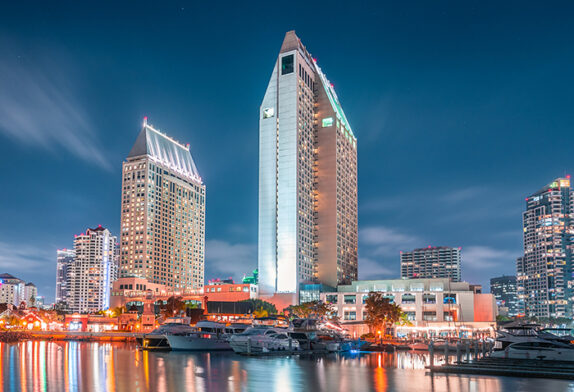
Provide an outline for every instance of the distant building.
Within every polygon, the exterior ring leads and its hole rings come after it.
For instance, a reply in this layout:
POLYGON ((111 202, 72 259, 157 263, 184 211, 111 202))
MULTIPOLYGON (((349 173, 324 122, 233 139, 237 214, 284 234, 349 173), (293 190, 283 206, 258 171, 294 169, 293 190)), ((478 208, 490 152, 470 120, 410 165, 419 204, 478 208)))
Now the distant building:
POLYGON ((25 282, 22 280, 13 276, 12 274, 4 273, 0 275, 0 303, 11 304, 15 306, 19 306, 21 302, 26 300, 25 297, 25 282))
POLYGON ((174 290, 184 290, 189 289, 202 290, 204 282, 205 215, 205 194, 206 190, 190 152, 190 147, 180 143, 154 128, 144 119, 143 127, 123 166, 120 253, 120 277, 138 276, 152 283, 169 286, 174 290))
POLYGON ((572 263, 574 243, 574 193, 571 187, 570 176, 556 179, 538 191, 526 198, 526 210, 523 214, 523 225, 524 255, 517 263, 517 280, 519 299, 524 302, 525 315, 540 317, 573 317, 573 295, 574 279, 572 273, 572 263))
POLYGON ((204 290, 204 294, 208 299, 208 301, 239 301, 257 298, 258 294, 257 285, 248 283, 230 283, 214 282, 205 286, 204 290))
POLYGON ((70 267, 73 263, 75 258, 75 253, 73 249, 58 249, 57 252, 57 265, 56 288, 55 303, 67 303, 69 284, 69 278, 70 267))
POLYGON ((279 293, 295 300, 301 283, 311 281, 332 286, 349 283, 357 278, 358 216, 357 181, 357 141, 332 85, 294 31, 288 31, 285 36, 260 107, 259 128, 259 208, 258 261, 260 294, 267 296, 279 293))
POLYGON ((36 299, 38 295, 37 287, 32 283, 30 282, 25 284, 24 289, 24 296, 23 300, 25 301, 28 306, 36 305, 36 299))
POLYGON ((516 276, 501 276, 501 277, 490 278, 490 292, 495 296, 498 308, 499 308, 499 314, 505 314, 509 316, 517 316, 519 312, 516 281, 516 276))
POLYGON ((75 236, 74 243, 75 258, 70 267, 69 276, 69 286, 67 290, 67 297, 68 307, 72 312, 85 313, 108 309, 110 305, 110 292, 113 281, 117 279, 115 266, 116 262, 116 237, 112 235, 108 229, 99 226, 93 229, 87 229, 86 233, 75 236))
POLYGON ((399 305, 412 325, 397 328, 399 335, 420 334, 428 333, 432 329, 437 334, 442 330, 446 333, 451 333, 457 326, 468 332, 473 330, 493 333, 497 314, 496 300, 492 294, 477 294, 468 282, 453 282, 447 278, 438 279, 407 279, 355 281, 350 285, 340 285, 335 292, 320 293, 321 300, 332 305, 336 310, 343 327, 356 332, 357 336, 369 331, 364 323, 365 311, 365 301, 371 291, 380 292, 392 303, 399 305))
POLYGON ((425 248, 421 248, 406 252, 401 252, 400 256, 401 268, 401 278, 414 279, 423 278, 427 279, 434 278, 450 278, 453 282, 457 282, 461 281, 461 248, 441 247, 429 247, 425 248))

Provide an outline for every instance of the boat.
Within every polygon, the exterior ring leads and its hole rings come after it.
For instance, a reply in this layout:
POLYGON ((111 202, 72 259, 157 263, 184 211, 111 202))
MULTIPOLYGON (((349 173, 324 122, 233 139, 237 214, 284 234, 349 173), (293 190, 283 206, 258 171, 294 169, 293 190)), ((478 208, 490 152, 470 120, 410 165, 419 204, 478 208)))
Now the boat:
POLYGON ((298 340, 289 335, 290 330, 279 328, 251 327, 246 329, 243 333, 232 335, 228 342, 234 351, 241 354, 261 353, 265 353, 273 351, 296 351, 300 350, 300 345, 298 340))
POLYGON ((184 335, 192 332, 195 330, 189 325, 190 317, 175 317, 167 319, 165 323, 160 326, 156 329, 149 333, 136 337, 136 342, 140 348, 147 350, 171 350, 167 337, 169 335, 184 335))
POLYGON ((418 341, 414 342, 409 344, 408 345, 411 350, 420 351, 428 351, 428 344, 424 342, 418 341))
POLYGON ((524 341, 526 342, 513 343, 509 345, 503 350, 498 350, 491 353, 491 358, 518 359, 531 359, 557 361, 563 361, 574 362, 574 345, 569 344, 556 341, 524 341))
POLYGON ((184 334, 173 334, 167 335, 167 339, 172 350, 179 351, 231 351, 232 349, 229 343, 229 338, 235 334, 244 332, 250 326, 246 324, 232 324, 228 326, 224 324, 210 321, 201 321, 196 324, 195 331, 184 334))
POLYGON ((494 346, 494 351, 499 351, 504 350, 513 343, 534 342, 554 342, 566 344, 572 344, 574 337, 570 334, 569 329, 550 328, 544 329, 540 329, 540 326, 535 324, 524 324, 526 325, 506 327, 497 331, 497 337, 494 346))

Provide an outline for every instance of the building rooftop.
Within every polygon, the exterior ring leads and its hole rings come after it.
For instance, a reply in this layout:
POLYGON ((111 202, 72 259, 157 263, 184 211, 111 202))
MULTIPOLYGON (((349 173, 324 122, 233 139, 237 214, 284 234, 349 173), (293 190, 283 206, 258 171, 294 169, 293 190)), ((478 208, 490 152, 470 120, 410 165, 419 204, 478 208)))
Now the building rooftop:
POLYGON ((179 174, 195 182, 203 183, 191 155, 189 145, 184 145, 149 125, 145 117, 143 127, 127 158, 129 159, 147 155, 154 161, 173 170, 179 174))
POLYGON ((7 273, 2 273, 4 274, 0 274, 0 279, 11 279, 22 280, 18 278, 17 278, 12 275, 7 273))

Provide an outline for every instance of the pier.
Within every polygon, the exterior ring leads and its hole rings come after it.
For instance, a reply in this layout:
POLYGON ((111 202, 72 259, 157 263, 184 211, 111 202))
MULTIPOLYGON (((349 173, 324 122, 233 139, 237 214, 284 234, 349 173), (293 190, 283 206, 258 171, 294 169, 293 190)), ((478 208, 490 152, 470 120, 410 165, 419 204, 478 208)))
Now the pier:
POLYGON ((440 366, 433 365, 426 367, 433 373, 468 374, 481 375, 502 376, 521 377, 542 378, 565 379, 574 380, 574 363, 572 362, 540 360, 516 360, 485 357, 475 361, 468 361, 456 363, 451 365, 447 364, 440 366))

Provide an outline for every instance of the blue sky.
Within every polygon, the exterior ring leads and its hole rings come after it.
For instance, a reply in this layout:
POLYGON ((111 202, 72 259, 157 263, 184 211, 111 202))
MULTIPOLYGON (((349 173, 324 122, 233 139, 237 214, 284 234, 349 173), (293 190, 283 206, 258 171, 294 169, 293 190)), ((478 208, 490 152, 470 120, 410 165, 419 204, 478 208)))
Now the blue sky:
POLYGON ((144 115, 151 124, 190 146, 207 188, 206 279, 231 275, 237 278, 256 267, 258 146, 258 109, 285 32, 294 28, 334 85, 358 140, 359 172, 360 277, 398 277, 399 251, 431 245, 462 246, 464 279, 486 285, 489 277, 514 272, 514 261, 521 251, 521 216, 525 197, 559 176, 572 172, 574 132, 573 64, 574 54, 572 5, 566 2, 545 7, 535 2, 379 2, 355 4, 348 2, 262 3, 122 2, 1 2, 0 6, 0 223, 0 270, 37 283, 41 295, 54 299, 56 248, 72 247, 73 235, 100 223, 118 234, 120 215, 121 164, 138 135, 144 115))

